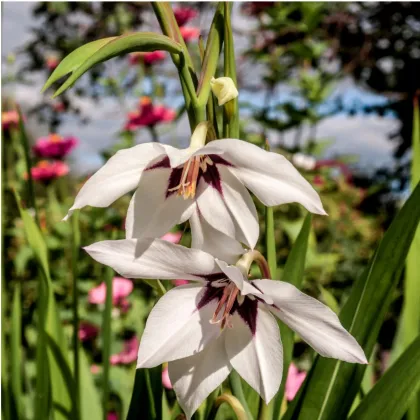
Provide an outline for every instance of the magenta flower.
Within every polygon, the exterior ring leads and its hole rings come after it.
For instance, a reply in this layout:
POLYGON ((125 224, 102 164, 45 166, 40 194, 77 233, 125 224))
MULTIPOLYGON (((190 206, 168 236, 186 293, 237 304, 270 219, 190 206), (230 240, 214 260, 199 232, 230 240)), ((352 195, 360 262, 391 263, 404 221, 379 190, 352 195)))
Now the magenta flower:
POLYGON ((185 42, 188 42, 199 38, 200 32, 199 28, 193 27, 187 27, 183 26, 181 27, 180 28, 181 36, 183 37, 185 42))
POLYGON ((166 365, 162 371, 162 382, 163 386, 167 389, 173 389, 173 387, 170 380, 168 370, 168 366, 166 365))
POLYGON ((2 112, 2 126, 3 130, 7 130, 11 127, 17 127, 17 126, 19 122, 19 115, 17 111, 4 111, 6 112, 2 112))
POLYGON ((58 58, 54 56, 49 56, 51 57, 47 57, 46 62, 46 67, 51 71, 52 71, 58 66, 59 62, 60 62, 58 58))
POLYGON ((149 126, 153 126, 159 123, 169 122, 173 120, 176 115, 175 111, 162 105, 153 106, 149 97, 143 97, 140 101, 140 105, 137 110, 128 114, 128 121, 124 129, 132 131, 140 127, 149 126))
POLYGON ((180 27, 184 26, 185 24, 197 16, 198 14, 197 10, 194 9, 190 7, 178 7, 173 10, 173 11, 177 22, 180 27))
POLYGON ((145 65, 150 66, 154 64, 164 60, 166 57, 166 55, 164 51, 154 51, 152 52, 135 52, 130 54, 129 57, 129 61, 131 65, 133 65, 137 64, 142 61, 143 61, 145 65))
POLYGON ((78 336, 81 341, 87 341, 96 338, 99 332, 99 327, 93 324, 86 321, 81 321, 79 325, 79 327, 78 336))
POLYGON ((118 415, 116 412, 109 412, 107 415, 107 420, 119 420, 118 415))
POLYGON ((121 364, 130 364, 136 362, 138 354, 138 349, 140 343, 136 336, 132 337, 124 342, 123 350, 117 354, 111 355, 110 360, 111 365, 121 364))
MULTIPOLYGON (((44 182, 48 182, 54 179, 67 175, 69 171, 69 167, 66 163, 59 161, 51 161, 43 160, 39 162, 38 161, 37 165, 31 168, 31 174, 33 179, 37 181, 44 182)), ((27 178, 27 175, 24 177, 27 178)))
POLYGON ((177 244, 180 242, 182 236, 182 232, 169 232, 167 233, 160 238, 164 240, 165 240, 172 243, 177 244))
MULTIPOLYGON (((122 277, 114 277, 112 284, 112 296, 113 304, 116 306, 124 303, 127 296, 129 296, 133 289, 133 285, 132 281, 122 277)), ((89 303, 94 304, 101 304, 105 303, 106 297, 106 285, 103 281, 100 285, 90 290, 88 294, 89 296, 89 303)))
POLYGON ((51 134, 46 137, 39 138, 33 148, 34 153, 38 156, 44 158, 49 158, 62 159, 67 155, 78 145, 78 141, 75 137, 71 136, 63 138, 63 137, 57 134, 51 134))
POLYGON ((293 400, 304 380, 306 376, 306 372, 299 372, 295 364, 291 363, 289 369, 285 387, 285 392, 287 400, 289 401, 293 400))

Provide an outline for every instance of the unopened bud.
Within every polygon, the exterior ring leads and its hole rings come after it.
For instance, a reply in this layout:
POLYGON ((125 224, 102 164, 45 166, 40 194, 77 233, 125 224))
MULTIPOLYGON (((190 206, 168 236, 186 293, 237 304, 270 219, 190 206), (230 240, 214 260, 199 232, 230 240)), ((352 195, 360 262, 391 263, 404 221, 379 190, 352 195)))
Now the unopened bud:
POLYGON ((221 77, 216 79, 212 78, 210 82, 213 94, 217 97, 218 101, 218 105, 221 106, 230 101, 238 96, 238 91, 233 81, 230 77, 221 77))

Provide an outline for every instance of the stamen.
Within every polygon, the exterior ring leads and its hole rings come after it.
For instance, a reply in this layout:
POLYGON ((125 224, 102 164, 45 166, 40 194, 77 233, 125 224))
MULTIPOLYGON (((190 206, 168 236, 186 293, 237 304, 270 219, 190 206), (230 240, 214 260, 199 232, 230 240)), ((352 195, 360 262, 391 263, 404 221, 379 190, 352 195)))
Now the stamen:
POLYGON ((239 295, 239 290, 234 283, 229 283, 229 285, 224 288, 222 297, 219 302, 211 320, 210 321, 211 324, 221 324, 221 329, 228 325, 228 328, 232 328, 232 325, 229 321, 231 317, 231 311, 234 305, 237 298, 241 298, 241 295, 239 295), (224 305, 224 309, 223 314, 221 318, 217 319, 220 312, 224 305))
POLYGON ((204 173, 207 169, 207 165, 213 165, 212 160, 207 156, 194 156, 187 161, 184 165, 181 175, 180 183, 175 187, 168 189, 168 192, 178 191, 177 192, 178 195, 182 195, 184 199, 193 198, 196 192, 197 182, 199 176, 200 170, 204 173))

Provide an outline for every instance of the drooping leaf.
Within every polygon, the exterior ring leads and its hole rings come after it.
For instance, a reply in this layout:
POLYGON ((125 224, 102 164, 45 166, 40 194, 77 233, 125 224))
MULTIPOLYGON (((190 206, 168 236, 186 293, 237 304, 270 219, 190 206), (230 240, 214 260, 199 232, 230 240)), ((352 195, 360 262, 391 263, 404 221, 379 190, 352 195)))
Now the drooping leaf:
MULTIPOLYGON (((416 229, 420 219, 420 183, 413 192, 396 217, 384 236, 377 250, 365 271, 354 285, 349 298, 340 314, 340 319, 343 325, 356 339, 363 348, 367 357, 371 355, 381 326, 393 293, 400 276, 416 229)), ((331 420, 339 418, 346 418, 360 386, 365 370, 366 365, 351 364, 332 359, 322 358, 318 355, 304 383, 284 417, 285 419, 314 420, 331 420)))
MULTIPOLYGON (((84 73, 97 64, 108 60, 119 55, 137 51, 146 51, 164 50, 173 53, 182 53, 182 46, 165 35, 149 32, 140 32, 138 33, 124 35, 114 38, 106 38, 107 42, 103 40, 98 40, 94 46, 84 50, 83 53, 75 55, 79 63, 77 67, 72 63, 64 65, 64 70, 61 70, 59 65, 56 70, 60 70, 59 74, 65 71, 68 73, 68 68, 73 68, 72 74, 68 78, 55 93, 54 97, 59 95, 74 84, 84 73), (104 41, 101 47, 99 41, 104 41)), ((44 89, 52 84, 59 77, 54 77, 52 82, 47 79, 44 89)), ((53 78, 54 72, 51 76, 53 78)))
POLYGON ((109 37, 90 42, 78 48, 65 57, 59 64, 52 73, 43 87, 42 92, 49 88, 51 85, 62 77, 74 71, 85 61, 105 45, 117 37, 109 37))

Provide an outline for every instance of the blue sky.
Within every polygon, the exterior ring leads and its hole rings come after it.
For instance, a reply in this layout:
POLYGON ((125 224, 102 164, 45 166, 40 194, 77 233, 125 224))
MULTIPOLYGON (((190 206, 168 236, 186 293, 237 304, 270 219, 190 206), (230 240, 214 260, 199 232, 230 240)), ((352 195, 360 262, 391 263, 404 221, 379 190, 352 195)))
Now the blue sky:
MULTIPOLYGON (((368 171, 382 165, 392 165, 392 144, 386 136, 397 129, 399 122, 391 116, 384 118, 378 116, 357 114, 351 117, 345 112, 323 119, 317 130, 317 138, 332 140, 331 145, 326 152, 328 157, 338 154, 353 154, 359 156, 359 166, 368 171)), ((126 112, 116 100, 104 99, 99 106, 88 100, 80 100, 80 105, 92 118, 92 122, 85 126, 79 124, 77 119, 70 118, 59 128, 62 135, 71 134, 80 138, 81 146, 72 156, 74 166, 81 172, 90 172, 102 164, 98 151, 113 144, 116 138, 116 134, 123 124, 126 112)), ((7 2, 2 4, 3 13, 2 22, 2 57, 11 53, 30 39, 30 28, 38 23, 32 19, 30 11, 34 4, 29 2, 7 2)), ((346 110, 360 109, 365 105, 383 104, 386 99, 355 84, 351 79, 347 78, 338 84, 330 97, 323 106, 324 111, 329 111, 335 97, 340 96, 346 110)), ((3 92, 16 98, 24 110, 34 105, 40 98, 40 88, 45 80, 39 77, 34 79, 34 85, 7 85, 3 92)), ((178 145, 184 145, 188 142, 189 132, 188 123, 184 117, 175 127, 169 126, 161 128, 163 141, 178 145)), ((263 102, 264 91, 248 93, 240 89, 240 100, 245 102, 250 101, 257 105, 263 102)), ((47 134, 47 128, 30 119, 27 123, 34 138, 47 134)), ((276 102, 299 101, 288 89, 282 89, 282 94, 275 98, 276 102)), ((240 28, 246 28, 249 23, 236 13, 235 25, 240 28)), ((137 142, 149 141, 149 136, 146 130, 138 132, 137 142)), ((285 133, 286 142, 292 142, 294 130, 285 133)), ((269 139, 274 145, 278 136, 274 133, 269 133, 269 139)), ((182 99, 178 97, 175 102, 171 99, 171 106, 178 107, 182 99)), ((303 140, 308 136, 309 127, 303 127, 303 140)), ((239 48, 247 47, 242 39, 238 41, 239 48)), ((127 100, 128 106, 136 101, 133 97, 127 100)), ((205 28, 208 22, 199 22, 205 28)))

